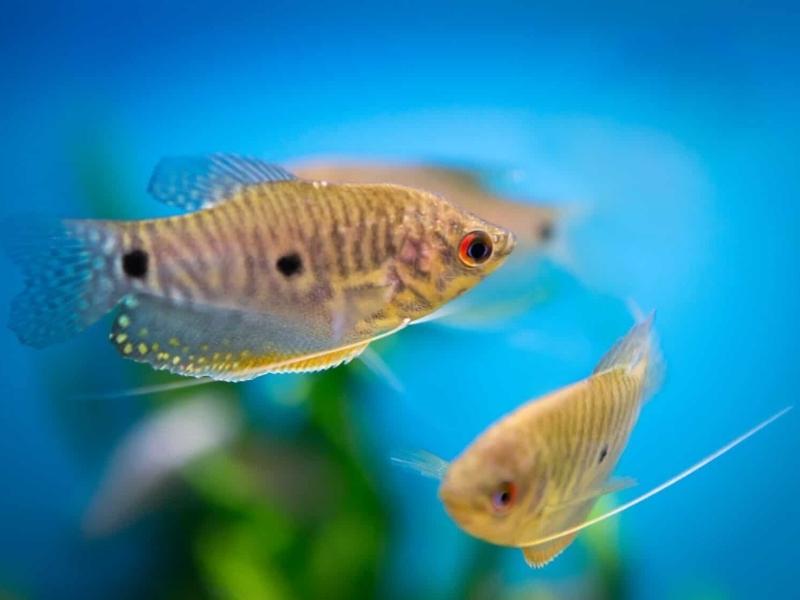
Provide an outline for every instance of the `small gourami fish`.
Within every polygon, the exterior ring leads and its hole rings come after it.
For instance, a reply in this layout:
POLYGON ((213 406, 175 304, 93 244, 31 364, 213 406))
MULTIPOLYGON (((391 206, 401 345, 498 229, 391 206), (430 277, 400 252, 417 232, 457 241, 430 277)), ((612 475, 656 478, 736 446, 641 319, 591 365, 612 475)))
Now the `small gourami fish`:
POLYGON ((467 169, 421 164, 396 164, 330 160, 326 161, 309 161, 292 165, 292 171, 302 177, 341 183, 393 183, 427 190, 439 194, 488 221, 509 229, 517 238, 520 250, 531 250, 539 248, 551 241, 557 229, 560 213, 556 207, 537 203, 510 200, 491 193, 477 174, 467 169))
POLYGON ((268 372, 312 371, 347 362, 361 353, 371 341, 399 330, 465 292, 504 262, 516 243, 513 235, 430 193, 396 185, 340 185, 299 179, 282 168, 254 159, 218 154, 206 157, 163 159, 150 179, 149 192, 160 201, 193 212, 175 217, 137 221, 73 220, 23 224, 5 236, 9 253, 23 268, 27 289, 13 301, 10 325, 22 342, 38 348, 69 338, 120 305, 110 337, 123 356, 183 375, 233 381, 249 379, 268 372))
POLYGON ((651 317, 637 325, 608 352, 590 377, 525 404, 492 425, 451 463, 428 453, 419 453, 393 459, 398 463, 441 481, 439 496, 447 512, 460 527, 473 536, 494 544, 521 548, 530 567, 541 567, 557 557, 574 539, 580 530, 628 509, 676 483, 717 458, 787 412, 786 408, 673 478, 618 508, 592 519, 587 518, 597 500, 604 495, 627 488, 633 480, 610 478, 639 415, 641 404, 652 391, 660 375, 661 362, 654 340, 651 317))

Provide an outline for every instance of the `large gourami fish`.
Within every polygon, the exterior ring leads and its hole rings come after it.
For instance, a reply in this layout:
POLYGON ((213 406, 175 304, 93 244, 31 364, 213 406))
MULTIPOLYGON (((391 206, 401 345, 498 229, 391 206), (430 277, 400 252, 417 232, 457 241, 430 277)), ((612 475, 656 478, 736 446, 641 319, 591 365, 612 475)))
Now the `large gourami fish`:
POLYGON ((494 544, 521 548, 530 567, 541 567, 559 555, 583 529, 630 508, 676 483, 720 456, 787 412, 788 407, 670 480, 605 514, 589 520, 589 515, 599 497, 632 486, 633 480, 611 478, 638 417, 642 403, 654 387, 660 375, 660 359, 654 342, 651 317, 637 325, 602 359, 590 377, 525 404, 499 420, 478 437, 460 456, 450 463, 426 452, 393 459, 399 463, 441 480, 439 496, 451 518, 464 530, 475 537, 494 544))
POLYGON ((520 250, 537 250, 552 240, 559 225, 560 211, 554 206, 505 198, 492 193, 486 186, 480 176, 471 170, 437 165, 369 162, 349 160, 314 160, 292 164, 291 171, 305 178, 342 183, 393 183, 427 190, 447 198, 484 219, 508 229, 515 234, 520 250))
POLYGON ((10 254, 23 268, 27 289, 13 301, 10 325, 22 342, 38 348, 69 338, 120 305, 110 337, 123 356, 183 375, 233 381, 249 379, 268 372, 313 371, 346 362, 361 353, 371 341, 399 330, 465 292, 504 262, 516 243, 513 235, 426 191, 393 185, 340 185, 299 179, 285 170, 256 159, 218 154, 206 157, 163 159, 152 176, 148 191, 160 201, 192 212, 181 216, 137 221, 73 220, 23 224, 5 237, 10 254))

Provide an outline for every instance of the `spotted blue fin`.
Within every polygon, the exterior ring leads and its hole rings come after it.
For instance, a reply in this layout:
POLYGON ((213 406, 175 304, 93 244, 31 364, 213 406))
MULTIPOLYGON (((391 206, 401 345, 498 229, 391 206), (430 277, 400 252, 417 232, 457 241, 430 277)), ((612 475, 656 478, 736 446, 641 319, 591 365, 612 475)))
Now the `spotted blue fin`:
POLYGON ((163 158, 155 168, 148 186, 148 192, 161 202, 191 211, 211 207, 228 199, 243 187, 264 183, 293 180, 295 176, 281 167, 266 162, 259 159, 228 154, 217 153, 205 156, 163 158))
POLYGON ((2 229, 3 244, 10 258, 19 265, 23 273, 25 290, 12 300, 9 325, 23 344, 40 348, 68 339, 100 319, 116 305, 124 293, 124 283, 115 274, 113 262, 117 245, 117 236, 113 227, 90 221, 60 221, 54 218, 20 217, 4 223, 2 229))
MULTIPOLYGON (((204 377, 225 381, 244 381, 266 373, 307 372, 331 368, 350 361, 361 353, 371 341, 392 333, 406 324, 368 339, 359 338, 352 330, 341 336, 337 328, 309 310, 291 312, 285 308, 268 313, 177 301, 145 295, 127 297, 121 307, 110 334, 111 341, 125 357, 185 376, 204 377)), ((353 301, 346 308, 359 307, 359 303, 353 301)), ((344 317, 343 321, 352 321, 355 317, 344 317)))
POLYGON ((258 374, 253 372, 256 364, 278 363, 310 353, 321 351, 330 345, 330 335, 277 315, 218 307, 188 302, 179 302, 147 295, 127 297, 121 306, 112 328, 110 339, 123 356, 181 375, 230 381, 250 379, 258 374))

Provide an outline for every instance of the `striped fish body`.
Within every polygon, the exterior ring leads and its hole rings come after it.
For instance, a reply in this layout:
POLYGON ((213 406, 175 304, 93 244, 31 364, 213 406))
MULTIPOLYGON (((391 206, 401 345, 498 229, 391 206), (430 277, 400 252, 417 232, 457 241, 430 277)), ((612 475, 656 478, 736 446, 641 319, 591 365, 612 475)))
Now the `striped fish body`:
POLYGON ((139 221, 69 221, 44 228, 44 248, 25 239, 11 250, 28 272, 28 289, 18 297, 12 310, 12 324, 22 341, 38 347, 61 340, 93 323, 124 298, 111 333, 112 341, 124 356, 181 374, 231 380, 252 378, 260 373, 324 369, 354 358, 373 340, 431 312, 472 287, 503 262, 515 243, 512 235, 428 192, 391 185, 338 185, 299 180, 277 167, 217 154, 210 159, 170 162, 158 167, 149 191, 162 201, 194 210, 181 216, 139 221), (465 263, 463 240, 478 229, 494 250, 479 265, 465 263))
POLYGON ((514 232, 520 247, 526 250, 533 250, 539 248, 553 237, 558 222, 558 211, 553 207, 534 202, 518 201, 501 197, 490 192, 478 175, 469 170, 442 166, 415 164, 389 164, 348 161, 315 161, 298 164, 292 170, 302 177, 341 183, 393 183, 431 191, 448 199, 488 221, 499 225, 514 232))
MULTIPOLYGON (((520 428, 530 434, 529 452, 540 457, 541 468, 547 471, 546 482, 538 516, 520 524, 520 539, 538 539, 583 522, 587 518, 597 499, 614 488, 615 484, 609 484, 611 474, 615 469, 639 415, 644 389, 644 378, 623 368, 616 368, 592 376, 523 408, 519 414, 513 415, 509 426, 514 427, 513 420, 520 419, 520 428)), ((542 566, 554 558, 575 539, 566 536, 550 543, 524 550, 526 558, 532 566, 542 566)))
MULTIPOLYGON (((490 427, 451 464, 439 493, 448 511, 457 523, 474 536, 499 545, 518 546, 520 541, 540 539, 583 522, 600 496, 619 488, 620 484, 610 479, 636 422, 654 372, 650 352, 651 339, 650 322, 637 325, 603 360, 594 375, 522 406, 490 427)), ((537 546, 522 548, 526 558, 532 566, 541 566, 553 559, 574 540, 574 534, 537 546)))
MULTIPOLYGON (((360 318, 345 342, 397 327, 404 319, 416 320, 472 287, 489 272, 485 269, 478 272, 459 267, 454 250, 465 233, 477 227, 491 227, 426 192, 390 185, 329 185, 316 182, 294 181, 253 186, 236 197, 212 208, 179 217, 124 223, 105 223, 119 242, 122 256, 140 250, 152 258, 152 270, 146 277, 131 280, 132 291, 180 301, 185 300, 229 308, 294 314, 299 321, 310 321, 315 314, 331 327, 347 303, 366 297, 367 303, 374 299, 377 310, 360 318)), ((494 227, 500 247, 505 233, 494 227)))

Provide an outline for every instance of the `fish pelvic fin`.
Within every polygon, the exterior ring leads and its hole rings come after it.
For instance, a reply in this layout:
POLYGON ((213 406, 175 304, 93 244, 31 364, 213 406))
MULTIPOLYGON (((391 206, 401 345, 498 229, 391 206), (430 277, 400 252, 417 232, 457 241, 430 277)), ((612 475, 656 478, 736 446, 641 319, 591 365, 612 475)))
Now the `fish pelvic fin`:
POLYGON ((655 313, 651 312, 648 316, 636 323, 624 337, 617 341, 603 357, 594 369, 595 374, 617 368, 623 368, 631 372, 636 372, 640 370, 644 381, 644 399, 656 392, 664 378, 664 362, 653 326, 655 313))
POLYGON ((119 246, 118 232, 111 224, 92 221, 61 221, 55 218, 19 217, 3 223, 3 244, 8 255, 22 270, 26 289, 12 300, 9 325, 21 342, 32 347, 41 348, 66 340, 93 324, 111 310, 125 293, 125 283, 116 273, 115 257, 119 246))
POLYGON ((522 548, 523 555, 528 565, 533 568, 542 568, 551 562, 561 554, 574 540, 578 533, 564 536, 555 540, 541 544, 522 548))

